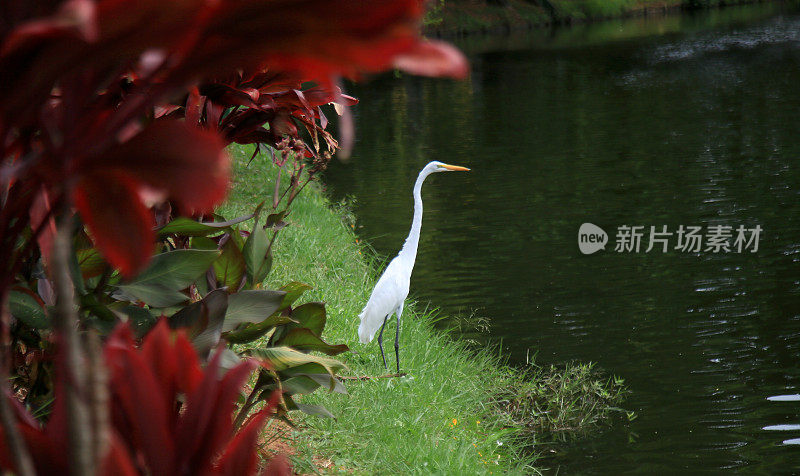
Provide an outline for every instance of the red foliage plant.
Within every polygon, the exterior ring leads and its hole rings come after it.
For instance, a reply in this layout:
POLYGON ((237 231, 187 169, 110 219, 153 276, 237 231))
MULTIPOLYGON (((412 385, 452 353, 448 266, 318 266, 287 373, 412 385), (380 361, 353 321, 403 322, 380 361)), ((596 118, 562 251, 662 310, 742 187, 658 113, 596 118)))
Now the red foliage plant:
POLYGON ((447 44, 420 39, 418 26, 423 10, 421 0, 310 0, 293 2, 256 0, 191 0, 172 2, 149 0, 7 0, 0 3, 0 264, 0 299, 4 296, 22 259, 31 253, 32 241, 19 247, 19 237, 29 227, 46 259, 56 219, 76 209, 105 258, 125 276, 132 276, 147 264, 153 248, 153 218, 148 206, 168 198, 184 213, 207 213, 224 198, 229 183, 229 160, 223 147, 230 142, 263 144, 300 153, 319 166, 338 146, 324 130, 327 121, 318 106, 332 102, 345 106, 355 103, 335 86, 338 76, 354 77, 398 66, 416 74, 463 76, 468 71, 463 56, 447 44), (319 86, 302 92, 300 85, 313 79, 319 86), (297 125, 307 130, 311 145, 302 140, 297 125))
MULTIPOLYGON (((140 474, 161 475, 224 475, 291 474, 283 457, 275 457, 267 468, 259 468, 257 437, 267 418, 274 410, 277 403, 277 393, 266 407, 252 417, 238 432, 234 432, 232 417, 240 391, 248 376, 257 364, 253 361, 242 362, 219 377, 221 352, 217 352, 204 370, 190 342, 182 332, 171 333, 163 319, 145 338, 140 348, 136 347, 131 330, 125 325, 119 326, 105 344, 104 355, 109 374, 110 424, 104 457, 100 459, 99 474, 136 475, 140 474)), ((38 474, 69 474, 66 399, 62 396, 66 378, 64 366, 60 365, 56 381, 56 397, 52 414, 44 428, 11 397, 6 396, 17 408, 18 429, 26 441, 38 474)), ((14 471, 13 461, 0 431, 0 469, 14 471)))
MULTIPOLYGON (((339 145, 325 130, 328 121, 319 106, 334 102, 340 107, 356 103, 336 86, 340 77, 354 78, 395 67, 417 74, 459 77, 467 74, 466 59, 448 44, 421 39, 419 32, 424 0, 178 0, 1 0, 0 5, 0 336, 9 335, 8 295, 15 280, 27 284, 40 269, 38 259, 41 254, 47 273, 56 224, 66 228, 77 213, 105 261, 128 279, 147 266, 155 244, 153 205, 169 203, 181 214, 205 215, 224 199, 229 186, 230 163, 224 147, 232 142, 269 146, 280 151, 275 160, 282 163, 291 154, 320 170, 339 145)), ((136 351, 128 328, 118 329, 106 343, 105 355, 111 378, 111 428, 101 469, 120 474, 252 474, 255 470, 254 441, 267 413, 259 413, 232 439, 230 416, 236 396, 253 363, 243 363, 218 380, 219 353, 203 372, 185 336, 171 337, 162 322, 136 351)), ((65 473, 69 467, 67 410, 62 391, 45 429, 16 403, 18 426, 40 473, 65 473)), ((8 445, 0 445, 0 465, 12 469, 8 445)), ((56 392, 72 384, 62 369, 56 392)))

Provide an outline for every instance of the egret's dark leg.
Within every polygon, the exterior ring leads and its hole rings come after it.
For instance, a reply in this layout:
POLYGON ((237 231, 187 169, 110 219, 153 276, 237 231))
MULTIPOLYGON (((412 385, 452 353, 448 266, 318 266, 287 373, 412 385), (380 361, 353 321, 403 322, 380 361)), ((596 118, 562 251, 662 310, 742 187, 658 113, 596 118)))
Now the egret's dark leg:
POLYGON ((385 318, 383 323, 381 327, 378 339, 378 343, 381 353, 385 369, 386 368, 388 368, 386 363, 384 351, 382 343, 382 336, 386 323, 388 319, 389 315, 388 314, 385 318))
POLYGON ((400 323, 400 312, 398 311, 397 315, 396 313, 397 319, 396 336, 395 341, 394 348, 395 346, 396 357, 397 373, 399 374, 400 373, 399 364, 399 345, 400 323))
POLYGON ((397 322, 395 342, 396 361, 397 367, 397 373, 400 374, 399 365, 399 346, 400 324, 400 319, 403 309, 403 303, 401 303, 399 307, 395 311, 397 322))

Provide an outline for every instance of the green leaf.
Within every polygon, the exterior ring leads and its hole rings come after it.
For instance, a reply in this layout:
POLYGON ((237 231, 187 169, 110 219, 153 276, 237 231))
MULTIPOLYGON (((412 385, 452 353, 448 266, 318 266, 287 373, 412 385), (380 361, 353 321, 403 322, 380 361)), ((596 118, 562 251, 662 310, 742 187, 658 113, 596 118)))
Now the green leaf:
POLYGON ((320 302, 308 302, 291 310, 291 317, 299 323, 298 326, 309 330, 320 338, 326 324, 326 315, 325 304, 320 302))
POLYGON ((154 257, 150 266, 129 284, 145 285, 150 284, 159 284, 174 289, 183 289, 187 287, 206 271, 220 254, 215 251, 182 249, 159 254, 154 257))
POLYGON ((205 355, 218 344, 221 337, 222 327, 228 302, 228 294, 222 289, 210 292, 201 302, 203 305, 203 318, 207 324, 205 328, 199 335, 192 340, 192 343, 199 355, 205 355))
POLYGON ((203 303, 200 301, 189 304, 168 317, 168 324, 171 329, 184 329, 189 337, 191 338, 199 334, 205 325, 202 321, 203 313, 203 303))
POLYGON ((215 241, 207 237, 194 237, 190 240, 192 248, 200 250, 218 250, 218 245, 215 241))
POLYGON ((288 395, 301 394, 308 394, 312 393, 321 386, 321 385, 312 379, 304 375, 298 375, 298 376, 290 378, 280 383, 283 389, 288 395))
POLYGON ((119 286, 119 289, 132 301, 137 300, 158 308, 172 306, 189 300, 188 296, 176 290, 172 290, 158 285, 143 285, 133 284, 119 286))
POLYGON ((301 404, 295 402, 291 395, 284 394, 283 401, 286 408, 289 411, 299 410, 310 415, 335 419, 334 415, 324 407, 319 405, 301 404))
POLYGON ((151 314, 146 308, 132 305, 127 305, 116 311, 126 316, 137 338, 143 337, 157 322, 156 317, 151 314))
POLYGON ((74 246, 70 248, 70 254, 68 263, 70 276, 72 276, 73 284, 78 295, 86 294, 86 284, 81 271, 80 265, 78 261, 78 257, 74 250, 74 246))
POLYGON ((106 262, 102 256, 96 248, 90 248, 76 251, 78 264, 81 274, 85 280, 101 274, 105 268, 106 262))
POLYGON ((167 307, 184 301, 188 298, 178 291, 187 287, 203 275, 219 255, 218 251, 187 249, 182 249, 159 254, 154 257, 150 266, 131 282, 118 286, 122 291, 146 303, 156 307, 167 307))
POLYGON ((273 228, 278 230, 286 226, 286 224, 282 219, 288 214, 288 210, 284 210, 284 211, 276 213, 271 214, 267 216, 265 227, 268 228, 273 228))
POLYGON ((214 261, 213 265, 218 282, 223 286, 227 286, 230 292, 234 292, 238 290, 245 272, 245 261, 240 249, 232 237, 226 241, 222 248, 222 252, 218 259, 214 261))
POLYGON ((303 404, 295 402, 291 395, 285 394, 283 400, 287 410, 291 411, 294 410, 299 410, 310 415, 329 418, 335 418, 333 414, 324 407, 319 405, 303 404))
POLYGON ((198 222, 186 217, 178 217, 158 230, 159 237, 169 234, 177 234, 187 236, 206 236, 223 231, 233 225, 249 220, 254 215, 249 215, 226 221, 214 222, 198 222))
POLYGON ((281 309, 285 309, 291 306, 304 292, 308 290, 313 289, 313 287, 307 284, 299 282, 294 281, 287 284, 280 288, 280 290, 286 292, 286 295, 281 305, 281 309))
POLYGON ((307 414, 315 416, 330 418, 335 418, 333 414, 324 407, 319 405, 303 404, 299 403, 295 403, 297 409, 307 414))
MULTIPOLYGON (((211 291, 215 289, 210 287, 208 280, 208 274, 204 275, 206 276, 202 276, 195 281, 193 285, 197 295, 203 296, 207 294, 211 291)), ((212 276, 212 279, 215 280, 215 276, 212 276)), ((218 284, 215 282, 211 284, 218 284)))
POLYGON ((319 384, 324 387, 325 387, 334 392, 344 394, 348 394, 347 390, 340 380, 336 378, 332 378, 327 374, 306 374, 304 375, 314 380, 319 384))
MULTIPOLYGON (((229 296, 227 311, 223 328, 224 332, 230 331, 234 329, 239 325, 243 323, 260 323, 278 311, 286 293, 281 291, 259 290, 245 290, 229 296)), ((292 322, 289 318, 284 322, 292 322)))
POLYGON ((272 257, 269 248, 269 242, 265 230, 256 223, 255 226, 245 241, 242 252, 245 261, 248 284, 250 286, 263 282, 271 270, 272 262, 272 257))
POLYGON ((110 321, 97 318, 93 316, 88 317, 83 319, 82 323, 88 327, 96 330, 102 335, 109 335, 115 329, 119 322, 120 321, 110 321))
POLYGON ((219 289, 209 293, 203 300, 190 304, 168 318, 169 325, 172 329, 185 328, 199 354, 203 355, 216 346, 220 338, 225 314, 228 304, 228 295, 224 290, 219 289))
POLYGON ((78 298, 81 308, 88 311, 92 315, 104 321, 109 322, 116 323, 117 317, 107 306, 101 303, 93 293, 89 293, 78 296, 78 298))
POLYGON ((50 320, 47 315, 44 307, 40 304, 36 298, 31 295, 21 291, 15 290, 11 290, 9 294, 8 301, 9 310, 12 316, 32 328, 37 329, 49 328, 50 324, 50 320))
POLYGON ((236 344, 241 344, 251 342, 275 330, 275 326, 295 322, 290 317, 281 315, 276 313, 266 319, 260 323, 249 325, 241 329, 229 332, 224 336, 229 343, 236 344))
POLYGON ((298 350, 305 351, 318 351, 332 356, 349 350, 348 346, 344 344, 335 345, 331 345, 325 342, 310 330, 306 328, 301 328, 297 329, 293 329, 280 339, 277 343, 279 345, 291 347, 298 350))
POLYGON ((228 234, 229 239, 234 241, 234 242, 237 246, 239 250, 242 250, 244 245, 244 239, 238 228, 234 228, 231 233, 228 234))
POLYGON ((268 248, 264 260, 254 276, 254 285, 262 282, 266 279, 270 272, 272 268, 274 260, 272 255, 271 248, 268 248))
POLYGON ((220 359, 220 368, 226 371, 231 369, 242 363, 242 361, 238 354, 234 351, 226 347, 226 348, 221 349, 222 355, 220 359))
POLYGON ((320 385, 334 392, 344 394, 348 394, 347 390, 340 380, 327 374, 319 373, 321 374, 300 374, 296 376, 304 376, 310 378, 316 382, 320 385))
POLYGON ((306 354, 287 347, 267 347, 265 348, 249 349, 247 352, 251 355, 262 359, 271 365, 276 371, 285 373, 289 376, 303 374, 326 373, 333 378, 336 371, 347 368, 343 363, 337 360, 324 357, 306 354))
MULTIPOLYGON (((283 396, 283 402, 287 410, 291 411, 298 410, 299 410, 296 403, 295 404, 294 400, 291 395, 285 394, 283 396)), ((264 395, 265 391, 261 394, 264 395)), ((269 389, 269 386, 265 388, 269 389)))

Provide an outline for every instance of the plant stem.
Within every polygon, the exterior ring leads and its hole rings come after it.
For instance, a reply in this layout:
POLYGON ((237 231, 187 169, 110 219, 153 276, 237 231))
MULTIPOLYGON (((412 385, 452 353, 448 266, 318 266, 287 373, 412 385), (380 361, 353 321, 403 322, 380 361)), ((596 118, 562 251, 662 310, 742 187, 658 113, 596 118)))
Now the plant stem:
POLYGON ((62 372, 66 372, 62 399, 66 397, 68 436, 68 444, 71 474, 83 476, 96 474, 96 461, 93 457, 92 442, 95 439, 92 434, 91 413, 87 400, 86 357, 83 350, 78 332, 78 323, 74 293, 74 288, 69 267, 69 258, 71 253, 72 231, 72 217, 66 210, 58 224, 51 257, 51 268, 56 296, 56 303, 53 324, 61 345, 62 372))
POLYGON ((33 463, 25 443, 17 428, 16 421, 10 401, 13 397, 8 372, 13 353, 8 334, 8 328, 10 321, 7 304, 7 293, 5 293, 0 300, 0 314, 2 314, 3 337, 2 356, 0 360, 0 384, 3 391, 0 395, 0 424, 2 428, 6 443, 10 451, 17 474, 21 476, 34 476, 35 472, 33 463))
POLYGON ((261 389, 256 387, 252 391, 248 396, 234 420, 234 432, 237 432, 244 421, 246 417, 254 405, 256 395, 260 393, 261 389))
POLYGON ((87 381, 89 392, 92 432, 92 451, 93 461, 97 463, 101 460, 110 443, 109 426, 109 401, 108 378, 107 370, 102 361, 102 347, 99 335, 95 332, 90 332, 88 336, 89 363, 88 367, 89 373, 87 381))
POLYGON ((276 174, 274 191, 273 192, 273 210, 277 209, 277 207, 282 197, 279 195, 280 191, 280 187, 281 171, 282 167, 279 167, 278 173, 276 174))

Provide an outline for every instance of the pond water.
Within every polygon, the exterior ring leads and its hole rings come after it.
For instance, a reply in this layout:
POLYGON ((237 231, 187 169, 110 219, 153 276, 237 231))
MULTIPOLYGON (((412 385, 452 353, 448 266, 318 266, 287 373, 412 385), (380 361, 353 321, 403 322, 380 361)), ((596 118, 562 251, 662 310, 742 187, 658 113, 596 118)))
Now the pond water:
POLYGON ((489 319, 490 332, 467 332, 465 337, 499 344, 518 363, 535 354, 537 363, 593 361, 608 372, 623 377, 633 393, 624 405, 639 417, 569 445, 547 463, 561 474, 711 472, 735 468, 749 475, 800 472, 800 402, 774 396, 800 393, 800 16, 777 3, 672 17, 631 20, 503 38, 474 38, 461 44, 471 57, 472 75, 466 82, 387 76, 348 91, 362 100, 356 111, 357 142, 350 162, 333 164, 325 179, 334 197, 354 197, 359 232, 382 256, 393 257, 408 232, 412 213, 411 189, 419 169, 431 159, 467 166, 471 174, 434 174, 423 188, 425 211, 421 244, 411 286, 413 298, 440 306, 444 314, 489 319), (596 224, 609 235, 605 249, 586 256, 578 248, 578 231, 582 223, 596 224), (616 250, 624 226, 643 226, 640 251, 616 250), (677 249, 679 227, 700 226, 701 251, 677 249), (731 226, 730 251, 707 249, 713 237, 728 230, 731 226), (667 225, 667 251, 658 240, 648 253, 651 225, 659 232, 667 225), (735 244, 740 225, 749 240, 760 226, 757 252, 754 241, 735 244))

